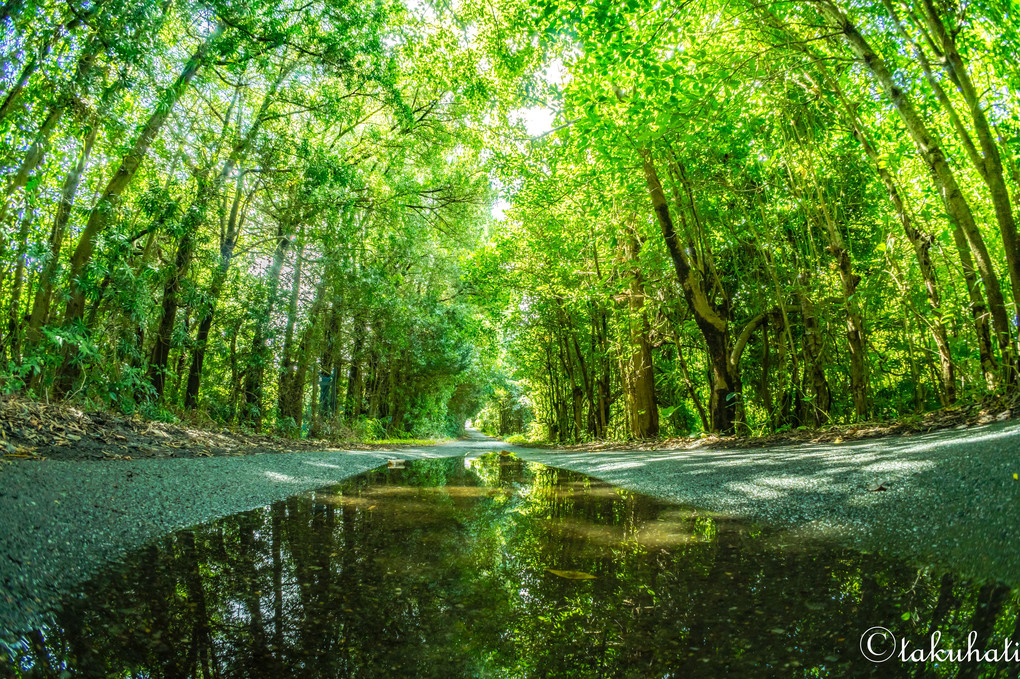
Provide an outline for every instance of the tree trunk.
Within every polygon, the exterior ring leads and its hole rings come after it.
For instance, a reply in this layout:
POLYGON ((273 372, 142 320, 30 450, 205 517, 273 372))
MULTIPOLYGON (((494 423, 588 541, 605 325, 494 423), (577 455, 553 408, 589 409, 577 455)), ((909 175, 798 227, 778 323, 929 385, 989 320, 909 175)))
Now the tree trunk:
POLYGON ((738 376, 731 374, 730 357, 731 350, 728 321, 711 303, 706 293, 700 272, 692 269, 677 234, 664 193, 649 152, 642 151, 643 169, 654 212, 656 216, 687 303, 706 342, 711 370, 711 394, 709 408, 712 431, 726 434, 733 433, 735 421, 738 376))
POLYGON ((861 307, 855 295, 860 279, 853 271, 850 255, 842 236, 829 210, 820 185, 816 183, 818 203, 822 211, 829 242, 828 251, 836 259, 840 278, 846 317, 846 331, 850 355, 850 377, 852 398, 856 418, 859 422, 867 419, 869 409, 867 389, 868 383, 868 368, 864 327, 861 307))
POLYGON ((283 262, 291 242, 286 232, 286 227, 282 222, 279 227, 273 261, 267 276, 266 298, 254 314, 254 329, 248 368, 245 372, 244 385, 242 390, 243 404, 240 421, 251 426, 256 432, 262 429, 262 405, 265 367, 268 362, 267 348, 269 325, 276 302, 283 262))
POLYGON ((955 369, 950 351, 947 330, 942 318, 942 303, 934 266, 929 252, 934 240, 933 236, 916 228, 897 185, 890 171, 881 162, 876 149, 865 136, 858 120, 853 122, 857 130, 857 135, 870 158, 885 187, 904 232, 913 248, 919 267, 929 304, 933 312, 934 319, 930 324, 932 335, 938 351, 941 371, 941 386, 947 406, 953 404, 956 399, 955 369))
POLYGON ((677 337, 676 349, 677 361, 681 369, 682 375, 690 397, 699 416, 704 431, 711 431, 711 425, 705 408, 692 380, 688 366, 677 337))
POLYGON ((307 327, 303 331, 298 347, 298 356, 293 376, 288 385, 287 392, 280 405, 282 417, 290 417, 294 420, 297 435, 300 435, 303 419, 303 396, 311 361, 313 340, 321 304, 314 304, 310 313, 307 327))
POLYGON ((796 290, 801 309, 803 323, 804 379, 802 391, 805 397, 800 416, 801 421, 816 427, 828 422, 831 406, 831 391, 824 371, 825 359, 824 342, 813 303, 805 290, 808 286, 807 274, 802 272, 800 284, 796 290))
POLYGON ((50 137, 60 120, 67 106, 80 95, 80 91, 95 63, 98 41, 93 39, 79 58, 74 77, 66 92, 53 104, 6 190, 3 201, 0 205, 0 225, 4 222, 17 191, 25 187, 32 173, 38 168, 44 157, 49 144, 50 137))
POLYGON ((315 366, 311 364, 311 352, 310 350, 306 358, 310 364, 309 371, 314 372, 316 379, 312 380, 308 406, 310 414, 310 425, 308 435, 308 439, 318 438, 320 427, 320 419, 319 412, 320 402, 319 397, 320 381, 318 378, 317 370, 311 370, 315 366))
MULTIPOLYGON (((173 84, 164 92, 147 122, 142 128, 131 150, 124 158, 93 208, 70 261, 68 279, 70 297, 65 309, 64 325, 72 325, 80 323, 83 317, 85 305, 85 289, 82 279, 93 252, 96 239, 110 221, 117 208, 121 196, 133 179, 146 155, 149 147, 170 114, 175 105, 203 64, 209 51, 224 31, 221 25, 205 40, 188 61, 184 69, 173 84)), ((73 350, 66 354, 57 377, 55 391, 58 398, 69 391, 78 372, 73 350)))
POLYGON ((307 324, 300 337, 296 357, 294 347, 294 337, 302 273, 304 247, 303 236, 299 235, 291 292, 288 304, 288 318, 278 377, 278 409, 281 420, 291 419, 299 433, 301 424, 305 373, 307 368, 311 337, 318 316, 324 289, 324 279, 320 280, 309 314, 307 324))
POLYGON ((354 326, 354 334, 344 407, 344 418, 349 423, 353 423, 362 413, 362 404, 363 380, 361 368, 362 355, 365 339, 366 326, 363 320, 355 318, 353 322, 354 326))
POLYGON ((626 364, 625 383, 627 394, 627 403, 630 413, 631 435, 637 439, 655 438, 659 431, 659 419, 651 347, 649 340, 649 323, 644 307, 643 277, 639 267, 640 242, 632 231, 625 236, 624 247, 625 255, 632 267, 629 284, 628 304, 629 310, 626 319, 630 341, 630 353, 626 364))
POLYGON ((98 116, 94 116, 89 123, 84 141, 75 166, 66 176, 49 238, 47 258, 40 279, 40 283, 34 298, 27 334, 28 341, 34 344, 42 339, 41 329, 48 320, 63 239, 74 201, 86 165, 90 157, 98 133, 99 125, 98 116))
MULTIPOLYGON (((954 36, 945 27, 932 1, 922 0, 923 14, 926 23, 941 45, 943 66, 956 85, 968 107, 981 150, 983 158, 971 156, 976 168, 988 187, 1002 238, 1015 306, 1014 321, 1020 321, 1020 243, 1008 189, 1005 180, 1001 154, 983 108, 980 96, 971 79, 966 65, 958 50, 954 36)), ((1007 366, 1007 383, 1016 383, 1018 366, 1015 361, 1007 366)))
POLYGON ((596 325, 599 349, 602 357, 602 373, 596 382, 597 402, 598 438, 603 439, 609 436, 610 409, 613 402, 611 362, 609 358, 611 354, 609 343, 608 313, 605 308, 600 308, 599 319, 596 325))
POLYGON ((369 408, 369 417, 373 419, 378 419, 386 416, 382 409, 385 402, 385 395, 388 388, 388 371, 385 366, 381 357, 376 356, 373 362, 373 367, 375 375, 374 383, 369 408))
POLYGON ((18 249, 16 253, 16 259, 15 274, 10 295, 10 303, 8 313, 8 331, 6 342, 9 347, 10 360, 19 365, 21 361, 21 341, 22 326, 21 299, 28 246, 29 227, 31 219, 29 214, 25 214, 20 221, 20 226, 18 236, 18 249))
POLYGON ((48 322, 62 244, 71 212, 84 170, 89 160, 99 131, 100 121, 107 114, 117 92, 126 85, 126 78, 122 77, 104 90, 98 108, 88 119, 85 129, 85 136, 76 164, 65 178, 50 235, 47 254, 43 271, 40 277, 40 284, 36 292, 28 325, 27 338, 33 345, 42 339, 41 328, 48 322))
POLYGON ((851 49, 864 63, 882 87, 899 114, 929 169, 950 218, 962 231, 973 255, 986 292, 994 331, 1007 370, 1012 371, 1014 362, 1010 327, 1000 286, 993 264, 972 212, 941 147, 924 123, 907 94, 898 85, 885 63, 841 10, 830 0, 810 0, 818 5, 822 13, 831 24, 842 33, 851 49))
POLYGON ((567 328, 565 315, 561 308, 557 307, 560 326, 557 336, 557 347, 560 364, 569 380, 570 391, 569 396, 569 403, 561 395, 560 432, 564 434, 569 428, 573 441, 580 440, 583 429, 583 400, 584 390, 577 382, 575 369, 571 355, 566 334, 571 331, 567 328))
POLYGON ((184 224, 184 231, 179 240, 173 268, 164 288, 160 320, 157 327, 156 335, 149 362, 148 377, 157 399, 161 400, 165 389, 166 375, 174 328, 178 310, 182 282, 190 265, 194 248, 194 237, 190 225, 184 224))
POLYGON ((96 15, 102 6, 102 2, 93 3, 92 8, 80 16, 76 16, 69 21, 62 25, 55 27, 50 35, 39 47, 36 52, 23 67, 18 79, 0 103, 0 121, 2 121, 10 114, 32 76, 54 47, 65 35, 70 35, 96 15))
POLYGON ((963 231, 954 221, 951 225, 953 239, 959 256, 970 308, 973 319, 982 370, 988 389, 994 391, 998 382, 991 333, 990 315, 984 298, 981 292, 980 282, 976 274, 969 244, 963 231))
POLYGON ((189 409, 197 408, 203 363, 207 348, 208 340, 217 304, 228 274, 243 217, 239 212, 243 188, 244 176, 242 172, 237 179, 234 196, 228 221, 220 243, 219 264, 213 274, 206 300, 206 304, 201 316, 195 340, 188 376, 184 401, 184 408, 189 409))

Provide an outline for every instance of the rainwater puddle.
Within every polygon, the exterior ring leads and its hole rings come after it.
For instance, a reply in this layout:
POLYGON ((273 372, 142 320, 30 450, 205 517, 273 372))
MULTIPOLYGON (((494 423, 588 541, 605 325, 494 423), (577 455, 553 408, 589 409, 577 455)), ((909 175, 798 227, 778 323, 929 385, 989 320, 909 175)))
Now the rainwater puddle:
MULTIPOLYGON (((369 472, 338 485, 167 536, 99 575, 56 614, 54 625, 25 636, 0 669, 0 675, 35 677, 705 677, 1016 676, 1020 664, 1009 662, 904 661, 898 656, 877 664, 861 654, 861 633, 877 625, 909 643, 907 656, 917 648, 929 651, 931 631, 940 631, 938 650, 966 650, 968 633, 976 632, 974 647, 1002 651, 1005 638, 1017 636, 1018 596, 1004 586, 966 582, 882 557, 811 542, 620 489, 578 474, 491 453, 483 457, 422 460, 369 472)), ((889 640, 875 637, 872 650, 885 654, 889 640)))

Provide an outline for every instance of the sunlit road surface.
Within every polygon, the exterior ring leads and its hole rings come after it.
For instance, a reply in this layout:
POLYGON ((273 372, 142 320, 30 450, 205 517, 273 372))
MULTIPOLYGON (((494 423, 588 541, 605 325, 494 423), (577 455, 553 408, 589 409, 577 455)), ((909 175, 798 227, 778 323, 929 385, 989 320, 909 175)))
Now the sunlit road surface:
POLYGON ((17 624, 124 552, 177 529, 262 506, 306 490, 323 487, 394 460, 445 457, 473 457, 502 449, 528 460, 579 471, 620 486, 684 504, 814 534, 835 537, 857 547, 888 552, 916 561, 947 567, 963 575, 992 577, 1014 585, 1020 582, 1020 550, 1015 547, 1020 514, 1020 423, 1004 423, 966 429, 833 445, 802 445, 753 450, 617 451, 574 453, 512 447, 470 429, 465 438, 437 446, 390 450, 310 452, 232 457, 94 462, 37 461, 6 466, 0 491, 0 575, 7 596, 0 600, 0 627, 17 624))

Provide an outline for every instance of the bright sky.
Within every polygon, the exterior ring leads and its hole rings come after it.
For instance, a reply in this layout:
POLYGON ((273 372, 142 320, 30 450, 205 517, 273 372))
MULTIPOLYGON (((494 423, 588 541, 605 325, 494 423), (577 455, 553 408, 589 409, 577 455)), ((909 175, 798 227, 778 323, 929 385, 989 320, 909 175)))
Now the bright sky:
POLYGON ((523 120, 527 133, 532 137, 536 137, 548 132, 553 128, 553 124, 555 113, 544 107, 534 107, 519 110, 518 115, 523 120))
MULTIPOLYGON (((515 113, 517 119, 522 121, 528 135, 533 138, 538 137, 551 131, 554 126, 555 112, 543 106, 518 109, 515 113)), ((561 85, 570 80, 570 75, 564 63, 559 59, 554 59, 546 68, 543 74, 545 81, 553 85, 561 85)), ((510 204, 501 194, 492 207, 491 213, 494 219, 502 220, 510 204)))

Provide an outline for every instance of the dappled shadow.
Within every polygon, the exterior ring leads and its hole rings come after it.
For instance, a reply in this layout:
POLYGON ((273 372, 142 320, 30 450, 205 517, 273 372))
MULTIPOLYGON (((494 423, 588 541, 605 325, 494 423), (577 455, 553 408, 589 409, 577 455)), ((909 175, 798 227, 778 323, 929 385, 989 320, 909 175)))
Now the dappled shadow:
POLYGON ((651 451, 558 452, 513 448, 523 458, 585 472, 609 482, 702 507, 792 525, 812 525, 812 529, 860 540, 870 548, 887 549, 916 558, 1014 582, 1020 581, 1020 550, 1015 550, 1014 531, 1020 517, 1020 485, 1012 476, 1020 470, 1020 424, 1004 423, 951 431, 877 439, 840 444, 799 444, 766 449, 718 449, 651 451))

